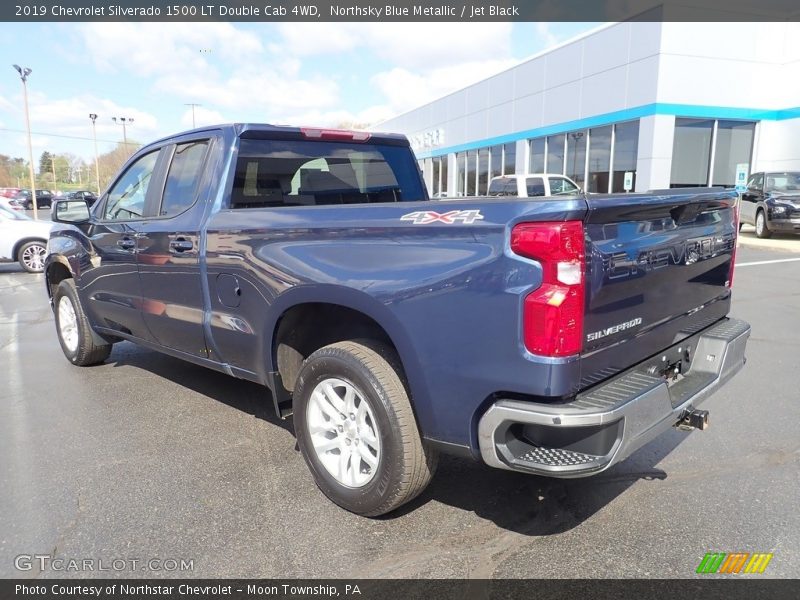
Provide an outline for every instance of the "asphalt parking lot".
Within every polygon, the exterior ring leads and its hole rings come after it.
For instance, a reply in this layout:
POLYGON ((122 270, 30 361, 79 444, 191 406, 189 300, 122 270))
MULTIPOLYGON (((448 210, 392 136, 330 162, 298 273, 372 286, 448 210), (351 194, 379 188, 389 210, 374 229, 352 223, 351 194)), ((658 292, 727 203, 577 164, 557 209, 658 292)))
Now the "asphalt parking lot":
POLYGON ((797 381, 800 333, 800 253, 742 245, 738 251, 732 315, 752 323, 747 366, 725 389, 702 406, 711 411, 711 429, 689 434, 672 430, 609 471, 591 479, 552 480, 499 471, 464 460, 444 457, 433 482, 420 498, 389 517, 371 521, 342 511, 318 493, 296 449, 290 425, 271 415, 267 393, 259 387, 124 343, 116 346, 107 364, 79 370, 62 357, 40 275, 26 274, 15 265, 0 265, 0 361, 4 382, 0 389, 0 577, 109 576, 95 572, 16 571, 15 556, 38 554, 77 559, 187 559, 194 562, 191 572, 122 571, 121 576, 266 577, 659 577, 692 577, 705 552, 771 552, 775 555, 763 577, 800 577, 800 519, 796 508, 800 482, 800 398, 797 381))

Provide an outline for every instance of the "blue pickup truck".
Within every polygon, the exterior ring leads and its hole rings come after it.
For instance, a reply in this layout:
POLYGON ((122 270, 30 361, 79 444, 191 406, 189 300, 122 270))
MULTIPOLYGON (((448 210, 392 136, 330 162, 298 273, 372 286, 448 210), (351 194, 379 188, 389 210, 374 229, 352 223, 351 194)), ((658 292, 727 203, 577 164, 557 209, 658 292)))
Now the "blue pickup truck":
POLYGON ((728 317, 738 228, 734 193, 718 189, 672 190, 642 194, 430 200, 405 136, 251 124, 237 124, 190 131, 152 143, 134 154, 93 207, 71 199, 56 202, 45 270, 59 342, 67 359, 80 367, 105 361, 115 343, 125 340, 265 386, 278 415, 293 418, 298 446, 320 490, 345 509, 367 516, 383 515, 417 496, 432 478, 440 452, 471 457, 493 467, 552 477, 582 477, 602 472, 672 426, 703 430, 709 417, 698 405, 743 367, 749 324, 728 317))

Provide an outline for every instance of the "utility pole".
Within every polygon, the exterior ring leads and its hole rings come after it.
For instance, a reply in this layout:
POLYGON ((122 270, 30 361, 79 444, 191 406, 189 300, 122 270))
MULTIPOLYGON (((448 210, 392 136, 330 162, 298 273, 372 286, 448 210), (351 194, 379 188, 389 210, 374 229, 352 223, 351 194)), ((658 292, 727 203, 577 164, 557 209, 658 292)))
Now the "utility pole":
POLYGON ((92 123, 93 139, 94 143, 95 165, 96 185, 98 198, 100 194, 99 167, 99 162, 97 144, 96 130, 96 126, 95 122, 98 116, 98 115, 94 113, 90 113, 89 117, 92 123))
POLYGON ((21 79, 23 87, 24 103, 24 111, 26 124, 29 159, 29 172, 31 184, 31 194, 34 220, 38 218, 38 211, 35 186, 35 177, 33 163, 33 159, 31 135, 29 116, 27 89, 26 83, 28 76, 32 73, 32 69, 24 67, 14 64, 13 66, 18 73, 21 79))
POLYGON ((112 117, 112 119, 116 124, 118 120, 121 122, 123 129, 123 138, 124 146, 127 152, 127 144, 126 125, 134 122, 134 118, 118 117, 112 117))
POLYGON ((196 128, 195 119, 195 107, 203 106, 201 104, 195 103, 185 103, 186 106, 191 106, 192 112, 192 129, 196 128))
POLYGON ((57 192, 57 181, 56 177, 55 160, 55 155, 51 153, 51 167, 54 180, 53 183, 54 187, 57 192))

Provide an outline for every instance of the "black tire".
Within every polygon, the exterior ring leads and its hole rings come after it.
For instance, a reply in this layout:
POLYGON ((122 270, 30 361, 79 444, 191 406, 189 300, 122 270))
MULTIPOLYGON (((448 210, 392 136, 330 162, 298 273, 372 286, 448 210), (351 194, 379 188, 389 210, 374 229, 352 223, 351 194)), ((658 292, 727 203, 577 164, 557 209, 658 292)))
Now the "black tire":
POLYGON ((425 489, 434 474, 438 461, 438 454, 424 445, 417 426, 407 391, 403 381, 402 368, 395 352, 384 344, 370 340, 352 340, 331 344, 313 353, 305 360, 298 376, 293 396, 294 425, 299 448, 319 488, 328 498, 341 507, 356 514, 373 517, 385 514, 412 500, 425 489), (307 413, 311 394, 318 384, 329 378, 335 378, 351 384, 366 401, 374 416, 381 448, 374 474, 370 480, 361 487, 349 487, 339 482, 321 462, 314 447, 309 430, 307 413))
POLYGON ((17 253, 17 259, 21 267, 30 273, 39 273, 43 271, 47 245, 45 241, 39 240, 35 240, 26 243, 21 246, 17 253))
POLYGON ((763 209, 759 209, 756 214, 755 225, 756 234, 758 238, 766 239, 772 237, 772 231, 769 229, 766 218, 766 215, 763 209))
POLYGON ((60 345, 65 356, 72 364, 79 366, 89 366, 104 362, 108 357, 112 349, 112 344, 96 344, 88 320, 78 297, 73 279, 66 279, 59 283, 53 298, 56 328, 60 345), (77 336, 77 342, 71 342, 65 339, 65 335, 61 319, 61 302, 70 303, 75 316, 75 329, 77 336))

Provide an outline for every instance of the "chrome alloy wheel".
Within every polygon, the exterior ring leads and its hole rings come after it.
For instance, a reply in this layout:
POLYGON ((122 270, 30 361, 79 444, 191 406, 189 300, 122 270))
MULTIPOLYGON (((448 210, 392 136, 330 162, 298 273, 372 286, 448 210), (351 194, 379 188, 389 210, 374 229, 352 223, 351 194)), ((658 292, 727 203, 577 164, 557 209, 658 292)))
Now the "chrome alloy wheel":
POLYGON ((362 487, 372 480, 376 472, 381 456, 380 438, 376 420, 370 407, 363 394, 352 384, 341 379, 329 378, 320 382, 311 393, 306 412, 306 421, 311 440, 318 459, 329 473, 342 485, 352 488, 362 487))
POLYGON ((71 301, 67 296, 62 296, 59 301, 58 306, 58 323, 61 337, 65 345, 70 352, 76 352, 78 348, 79 336, 77 319, 75 311, 71 301))
POLYGON ((46 247, 43 245, 33 244, 23 250, 22 257, 22 261, 26 267, 32 271, 42 271, 44 267, 44 262, 46 255, 46 247))
POLYGON ((763 234, 766 227, 764 211, 758 211, 756 218, 756 230, 757 236, 761 237, 763 234))

